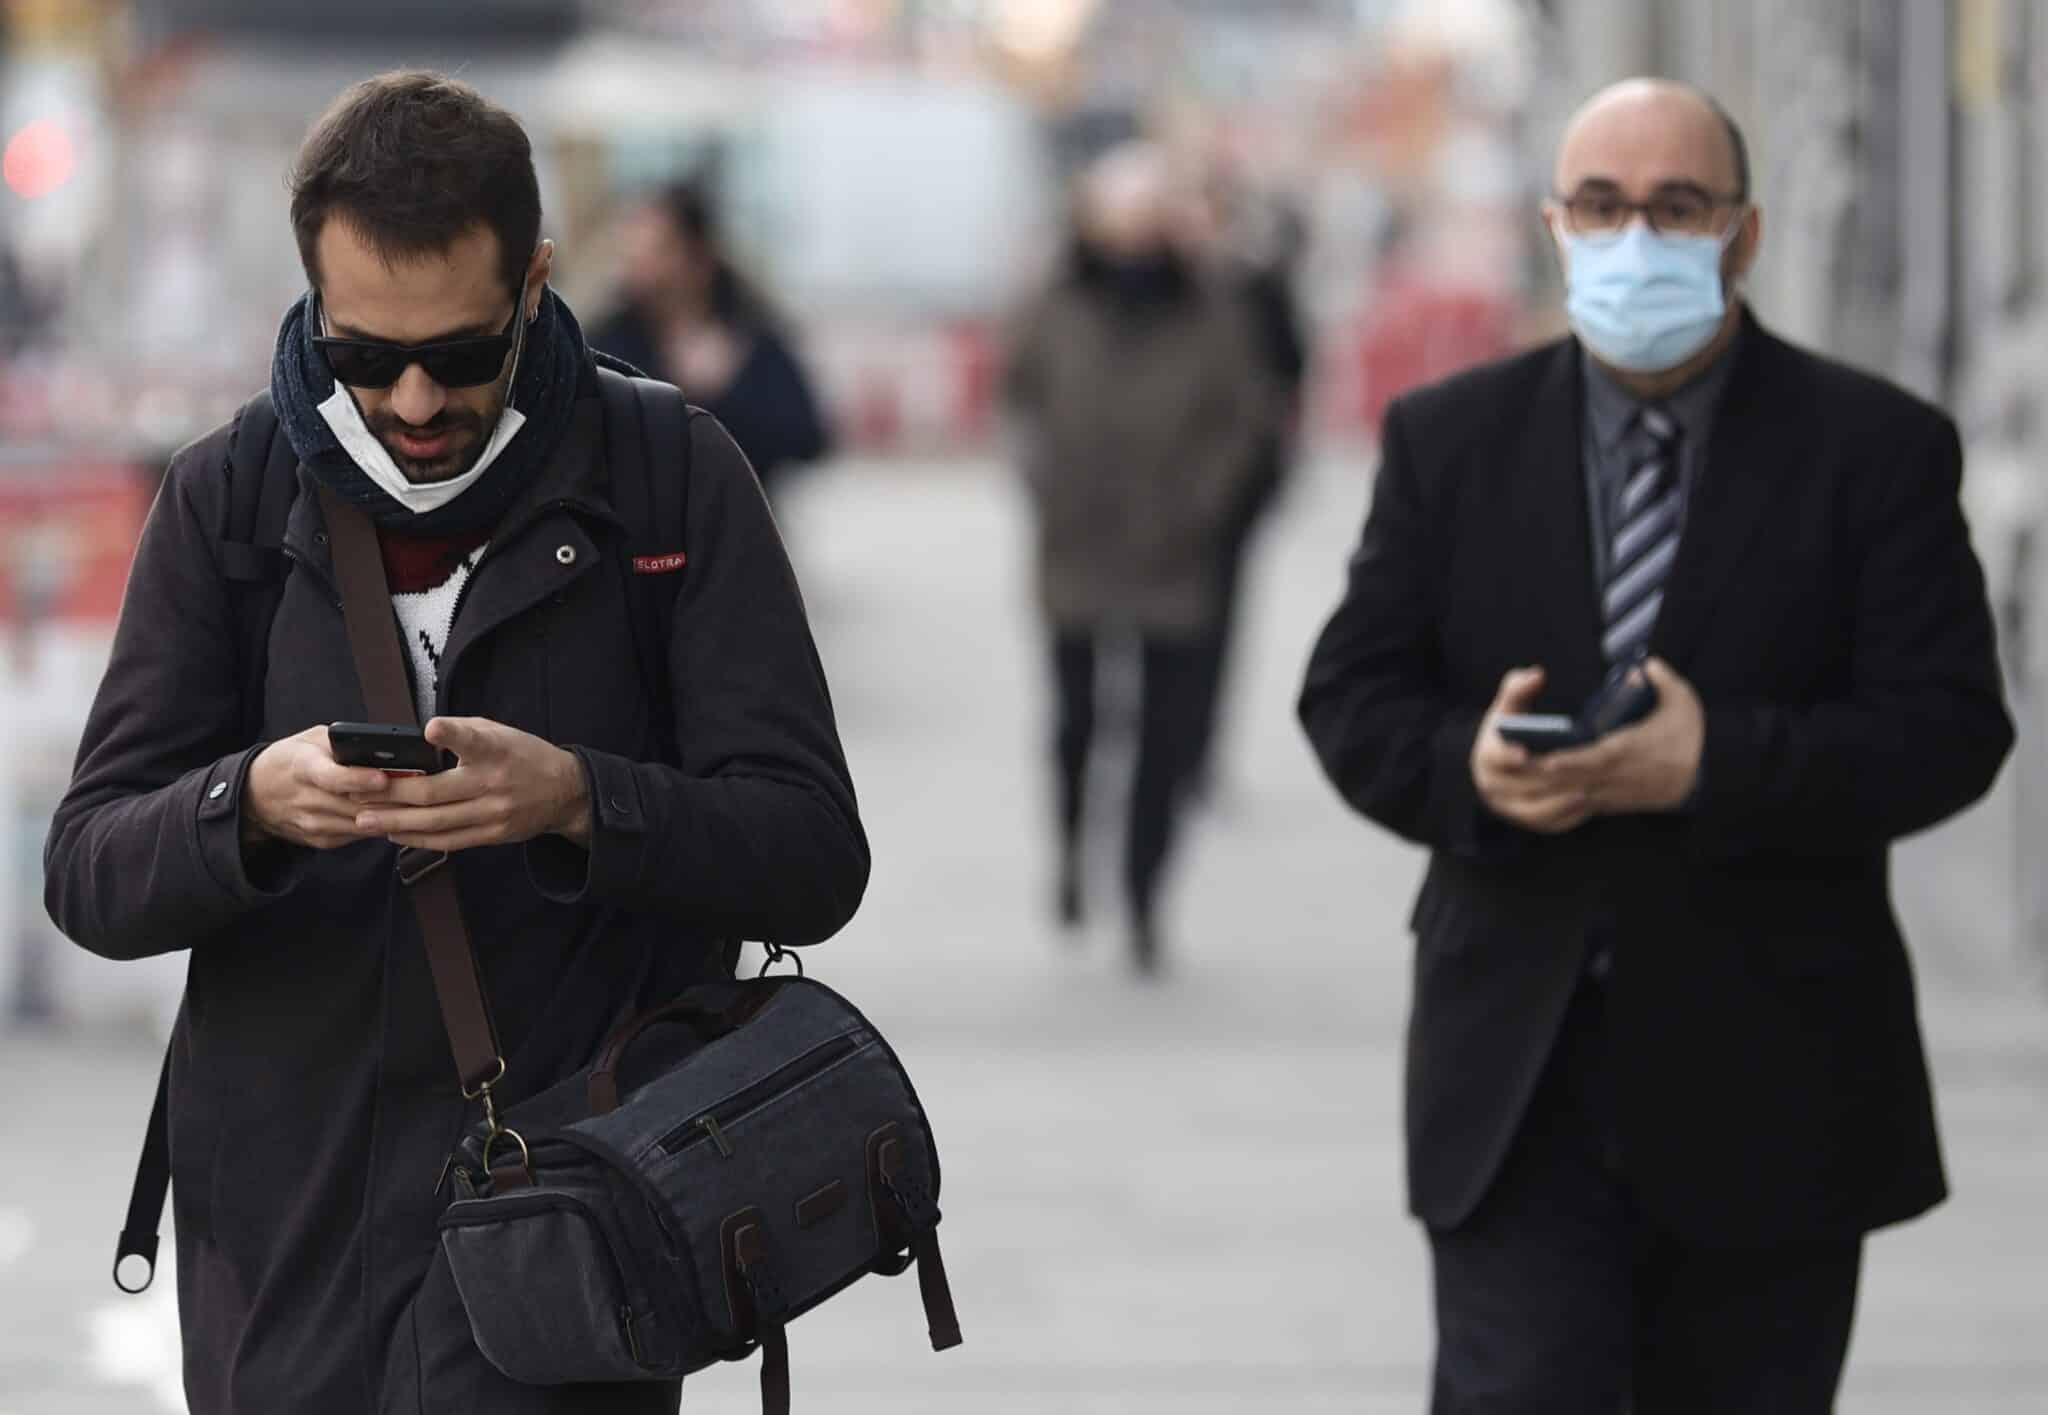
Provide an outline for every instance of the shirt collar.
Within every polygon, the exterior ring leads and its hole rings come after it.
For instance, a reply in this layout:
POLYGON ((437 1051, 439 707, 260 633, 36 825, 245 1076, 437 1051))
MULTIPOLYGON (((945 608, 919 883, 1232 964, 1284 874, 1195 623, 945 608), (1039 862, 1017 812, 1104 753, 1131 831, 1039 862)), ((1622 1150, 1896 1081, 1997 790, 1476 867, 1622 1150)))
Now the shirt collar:
MULTIPOLYGON (((1604 453, 1615 453, 1631 430, 1645 403, 1619 384, 1588 352, 1582 351, 1584 396, 1589 428, 1598 448, 1604 453)), ((1739 328, 1735 337, 1710 365, 1676 391, 1659 400, 1679 425, 1681 433, 1696 444, 1708 431, 1746 331, 1739 328)))

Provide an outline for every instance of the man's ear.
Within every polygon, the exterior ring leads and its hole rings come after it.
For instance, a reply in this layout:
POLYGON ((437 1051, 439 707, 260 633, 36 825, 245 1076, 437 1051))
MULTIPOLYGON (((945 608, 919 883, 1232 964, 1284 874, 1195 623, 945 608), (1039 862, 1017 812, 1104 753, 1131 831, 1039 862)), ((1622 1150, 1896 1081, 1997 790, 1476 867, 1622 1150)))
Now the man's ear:
POLYGON ((1730 247, 1727 283, 1732 285, 1746 277, 1754 266, 1760 245, 1762 229, 1762 215, 1759 207, 1752 205, 1747 208, 1738 235, 1730 247))
POLYGON ((550 276, 555 245, 551 239, 544 239, 537 244, 526 275, 527 303, 524 317, 529 324, 537 317, 541 299, 550 276))

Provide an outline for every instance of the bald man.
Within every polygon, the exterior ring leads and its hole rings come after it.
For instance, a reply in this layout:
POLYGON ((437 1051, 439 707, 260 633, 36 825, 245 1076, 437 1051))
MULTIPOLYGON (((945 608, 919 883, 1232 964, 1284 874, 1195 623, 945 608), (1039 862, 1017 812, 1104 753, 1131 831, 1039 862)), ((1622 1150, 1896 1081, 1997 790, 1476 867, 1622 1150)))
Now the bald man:
POLYGON ((1569 126, 1543 213, 1565 272, 1572 337, 1400 397, 1385 416, 1382 465, 1344 598, 1315 648, 1299 710, 1325 771, 1356 810, 1432 851, 1412 921, 1417 941, 1407 1094, 1410 1201, 1432 1240, 1438 1333, 1435 1412, 1822 1412, 1831 1408, 1849 1338, 1865 1233, 1924 1213, 1946 1195, 1911 975, 1887 888, 1890 842, 1952 815, 1987 790, 2012 742, 1984 589, 1958 502, 1961 449, 1951 420, 1891 385, 1779 341, 1735 295, 1762 238, 1740 130, 1706 95, 1671 83, 1632 81, 1599 94, 1569 126), (1614 676, 1655 688, 1648 716, 1579 744, 1575 714, 1614 676))

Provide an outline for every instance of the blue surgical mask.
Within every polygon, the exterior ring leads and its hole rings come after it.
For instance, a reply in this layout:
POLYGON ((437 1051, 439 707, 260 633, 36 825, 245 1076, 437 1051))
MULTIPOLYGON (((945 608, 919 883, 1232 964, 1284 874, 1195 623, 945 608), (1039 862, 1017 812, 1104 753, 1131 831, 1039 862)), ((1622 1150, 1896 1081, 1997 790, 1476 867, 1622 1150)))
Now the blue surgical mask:
POLYGON ((1663 372, 1682 364, 1710 343, 1723 322, 1727 305, 1721 270, 1722 255, 1739 224, 1725 236, 1668 234, 1654 231, 1638 220, 1616 235, 1600 237, 1561 232, 1567 279, 1567 313, 1573 331, 1600 360, 1616 368, 1637 373, 1663 372))

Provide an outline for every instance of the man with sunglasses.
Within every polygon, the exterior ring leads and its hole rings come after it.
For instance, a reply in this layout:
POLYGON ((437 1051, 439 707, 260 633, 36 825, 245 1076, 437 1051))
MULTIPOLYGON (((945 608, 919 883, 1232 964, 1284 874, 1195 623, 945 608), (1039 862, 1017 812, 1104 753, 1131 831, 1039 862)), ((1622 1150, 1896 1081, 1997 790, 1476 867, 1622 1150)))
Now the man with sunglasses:
POLYGON ((1682 85, 1638 79, 1595 96, 1566 131, 1544 217, 1563 263, 1571 338, 1402 396, 1386 414, 1377 484, 1344 599, 1316 646, 1301 701, 1302 720, 1328 774, 1354 808, 1433 852, 1412 920, 1418 943, 1406 1089, 1410 1198, 1432 1244, 1438 1335, 1435 1412, 1803 1414, 1831 1409, 1848 1343, 1866 1232, 1922 1214, 1946 1193, 1910 972, 1887 889, 1889 843, 1955 813, 1987 790, 2012 742, 1981 574, 1958 503, 1961 451, 1951 420, 1893 386, 1781 342, 1734 296, 1762 234, 1740 129, 1709 97, 1682 85), (1637 662, 1657 696, 1649 716, 1586 744, 1541 752, 1535 725, 1502 721, 1541 708, 1568 714, 1637 662))
POLYGON ((752 471, 715 420, 678 410, 675 446, 650 446, 632 467, 606 443, 600 376, 571 312, 554 292, 529 141, 513 116, 447 77, 408 71, 357 84, 311 130, 292 175, 294 232, 311 289, 282 322, 268 391, 277 439, 246 460, 235 439, 259 437, 261 403, 175 458, 138 550, 110 662, 46 848, 47 901, 61 928, 106 957, 190 952, 166 1095, 186 1385, 191 1412, 674 1412, 674 1384, 546 1388, 514 1385, 481 1358, 436 1241, 450 1147, 478 1112, 462 1098, 396 851, 446 852, 501 1048, 500 1108, 575 1072, 618 1020, 703 978, 731 975, 736 938, 805 945, 836 933, 860 902, 870 862, 849 777, 796 585, 752 471), (325 507, 343 502, 373 525, 426 739, 457 760, 440 774, 406 778, 336 762, 326 724, 364 716, 325 507), (229 481, 258 471, 285 506, 281 548, 234 541, 229 481), (624 477, 686 479, 677 526, 630 525, 624 477), (663 654, 643 656, 632 630, 646 576, 676 576, 663 654), (270 566, 284 574, 252 655, 237 614, 270 566), (244 668, 266 666, 245 703, 244 668))

